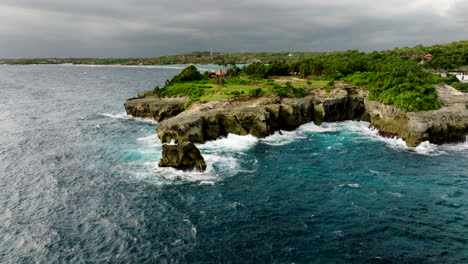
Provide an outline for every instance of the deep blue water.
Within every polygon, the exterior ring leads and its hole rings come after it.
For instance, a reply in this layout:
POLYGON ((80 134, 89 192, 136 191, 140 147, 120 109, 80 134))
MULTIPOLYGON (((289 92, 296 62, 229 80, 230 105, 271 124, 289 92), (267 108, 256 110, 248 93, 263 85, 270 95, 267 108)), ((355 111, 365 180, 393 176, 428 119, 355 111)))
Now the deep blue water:
POLYGON ((436 146, 426 143, 415 149, 407 149, 401 140, 380 138, 365 123, 345 122, 317 126, 308 124, 293 132, 286 132, 261 140, 251 137, 234 135, 200 146, 208 164, 208 171, 204 173, 185 173, 157 167, 161 146, 155 135, 155 125, 147 121, 132 119, 124 115, 123 101, 140 91, 149 90, 179 72, 183 67, 125 67, 49 66, 30 65, 26 66, 0 66, 0 263, 468 263, 468 144, 436 146))

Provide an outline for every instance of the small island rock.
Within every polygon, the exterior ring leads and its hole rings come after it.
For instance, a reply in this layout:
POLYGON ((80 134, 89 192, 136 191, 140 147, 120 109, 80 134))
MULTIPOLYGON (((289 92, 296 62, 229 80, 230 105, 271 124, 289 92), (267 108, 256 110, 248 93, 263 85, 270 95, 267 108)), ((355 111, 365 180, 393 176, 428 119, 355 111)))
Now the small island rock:
POLYGON ((200 152, 193 143, 189 142, 184 142, 177 144, 163 144, 163 150, 162 157, 163 157, 159 163, 159 167, 172 167, 179 170, 190 171, 197 171, 202 172, 206 170, 206 165, 205 161, 200 152))

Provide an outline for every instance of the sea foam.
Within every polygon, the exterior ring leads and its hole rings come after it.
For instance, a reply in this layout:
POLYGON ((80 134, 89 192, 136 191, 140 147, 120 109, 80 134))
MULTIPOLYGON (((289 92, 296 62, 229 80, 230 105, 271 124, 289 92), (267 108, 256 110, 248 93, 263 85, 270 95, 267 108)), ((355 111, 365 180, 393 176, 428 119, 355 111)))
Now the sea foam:
POLYGON ((142 122, 154 124, 158 124, 158 122, 150 118, 148 118, 134 117, 125 113, 114 114, 112 113, 104 113, 100 115, 115 119, 132 120, 140 122, 142 122))

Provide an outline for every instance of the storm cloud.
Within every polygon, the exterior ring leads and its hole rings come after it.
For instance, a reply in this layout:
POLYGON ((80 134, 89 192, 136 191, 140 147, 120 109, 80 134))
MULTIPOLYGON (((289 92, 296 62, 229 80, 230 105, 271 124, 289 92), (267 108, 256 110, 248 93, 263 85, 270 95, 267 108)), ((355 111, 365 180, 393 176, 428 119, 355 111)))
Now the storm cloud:
POLYGON ((309 1, 251 0, 225 1, 203 0, 198 1, 178 0, 100 0, 65 1, 61 0, 2 0, 0 4, 0 58, 34 57, 143 57, 182 53, 197 50, 211 50, 226 52, 255 51, 320 51, 358 49, 366 51, 389 49, 399 46, 426 45, 460 40, 468 37, 468 2, 464 0, 399 0, 385 1, 365 0, 309 1))

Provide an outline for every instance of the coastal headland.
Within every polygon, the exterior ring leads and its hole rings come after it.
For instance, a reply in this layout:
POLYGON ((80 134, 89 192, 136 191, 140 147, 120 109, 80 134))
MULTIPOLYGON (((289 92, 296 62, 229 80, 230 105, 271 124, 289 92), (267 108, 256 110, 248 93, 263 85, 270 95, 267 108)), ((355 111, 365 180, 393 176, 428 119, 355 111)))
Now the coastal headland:
POLYGON ((125 107, 128 114, 137 117, 149 117, 158 121, 157 134, 163 144, 163 158, 159 165, 186 170, 203 170, 206 166, 194 143, 200 144, 232 134, 247 135, 263 138, 282 130, 293 130, 306 123, 313 122, 318 125, 322 123, 349 120, 366 121, 384 137, 397 137, 403 139, 408 147, 415 147, 426 141, 436 144, 465 141, 468 133, 468 100, 466 83, 461 82, 466 73, 468 41, 462 41, 443 45, 407 47, 388 51, 364 53, 356 50, 318 55, 312 58, 297 60, 278 60, 270 63, 254 62, 240 68, 234 63, 219 62, 219 71, 200 73, 195 66, 188 66, 181 73, 166 81, 163 87, 156 86, 152 91, 144 92, 126 102, 125 107))
POLYGON ((445 84, 435 85, 443 107, 436 110, 413 112, 405 112, 400 109, 368 99, 369 93, 368 89, 345 83, 336 83, 333 88, 325 89, 320 87, 307 89, 307 95, 301 98, 263 97, 254 97, 250 96, 216 100, 198 103, 185 110, 184 105, 188 97, 166 98, 152 98, 151 93, 141 94, 139 98, 131 98, 124 104, 128 114, 137 117, 150 117, 160 122, 157 128, 157 134, 163 144, 163 157, 159 166, 170 166, 178 169, 203 171, 207 166, 193 143, 202 143, 232 134, 245 135, 250 134, 262 139, 280 130, 293 130, 303 124, 313 122, 318 125, 324 122, 351 120, 367 121, 385 137, 398 137, 404 139, 408 147, 415 147, 425 141, 438 144, 464 141, 468 131, 468 96, 445 84))

